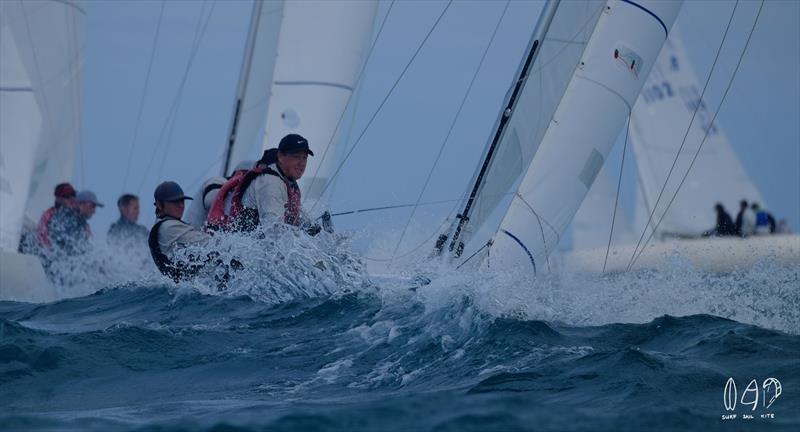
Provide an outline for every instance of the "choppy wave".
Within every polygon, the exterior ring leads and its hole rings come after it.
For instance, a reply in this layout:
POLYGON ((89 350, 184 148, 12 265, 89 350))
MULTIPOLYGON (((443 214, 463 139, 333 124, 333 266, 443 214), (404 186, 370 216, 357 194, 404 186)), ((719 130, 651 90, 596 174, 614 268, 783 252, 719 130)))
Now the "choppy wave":
MULTIPOLYGON (((418 269, 432 279, 427 285, 412 277, 368 275, 356 255, 348 253, 345 238, 330 236, 313 245, 287 231, 269 239, 292 253, 269 255, 247 239, 229 236, 216 240, 222 259, 238 258, 247 270, 236 273, 222 290, 211 275, 190 284, 173 284, 154 274, 122 279, 93 294, 44 305, 0 302, 0 430, 642 430, 735 429, 796 430, 800 425, 800 314, 797 269, 786 268, 756 269, 743 274, 715 275, 677 271, 633 273, 606 277, 552 275, 522 282, 503 274, 446 272, 426 265, 418 269), (756 414, 774 413, 775 419, 724 420, 723 390, 729 377, 736 380, 741 398, 750 379, 779 378, 784 391, 769 409, 759 405, 756 414)), ((752 411, 741 405, 735 411, 739 416, 752 411)))

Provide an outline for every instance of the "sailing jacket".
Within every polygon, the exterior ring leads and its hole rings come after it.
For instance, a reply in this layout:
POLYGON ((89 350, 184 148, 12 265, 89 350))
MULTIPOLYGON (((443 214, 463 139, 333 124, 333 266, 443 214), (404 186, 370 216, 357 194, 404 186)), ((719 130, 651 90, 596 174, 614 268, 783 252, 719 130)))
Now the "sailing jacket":
POLYGON ((121 216, 118 221, 112 224, 109 228, 107 235, 107 241, 111 246, 126 247, 139 247, 143 246, 148 236, 148 230, 143 226, 129 221, 121 216))
POLYGON ((244 208, 254 209, 257 213, 258 223, 264 225, 275 224, 280 222, 299 227, 309 221, 302 211, 300 189, 296 181, 286 178, 275 163, 267 167, 262 175, 256 176, 244 190, 242 197, 242 204, 244 208))
POLYGON ((190 244, 204 243, 210 239, 209 235, 192 227, 179 219, 166 216, 159 219, 152 228, 148 237, 148 245, 154 262, 161 273, 177 281, 183 280, 195 275, 202 267, 203 263, 185 262, 174 260, 174 253, 180 248, 190 244))

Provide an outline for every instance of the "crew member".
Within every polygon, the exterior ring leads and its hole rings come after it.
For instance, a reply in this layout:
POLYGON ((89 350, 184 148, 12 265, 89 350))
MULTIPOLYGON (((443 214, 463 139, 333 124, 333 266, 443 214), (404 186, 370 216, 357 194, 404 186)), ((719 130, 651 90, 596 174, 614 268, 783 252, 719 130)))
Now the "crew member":
POLYGON ((252 160, 246 160, 237 164, 231 176, 227 178, 219 176, 215 176, 205 181, 194 196, 194 200, 190 205, 186 213, 186 222, 198 229, 205 229, 209 212, 213 205, 218 194, 226 182, 230 179, 239 177, 256 166, 256 161, 252 160))
POLYGON ((754 212, 749 209, 748 203, 745 199, 740 202, 740 209, 736 217, 735 226, 736 234, 742 237, 747 237, 755 233, 756 217, 754 212))
POLYGON ((776 229, 776 223, 774 217, 768 212, 764 209, 760 207, 758 203, 752 203, 751 207, 756 216, 756 221, 755 234, 766 234, 775 233, 776 229))
POLYGON ((120 215, 119 219, 110 226, 107 235, 107 240, 109 244, 119 247, 136 247, 145 245, 147 240, 148 232, 147 228, 137 223, 140 212, 140 203, 139 199, 136 195, 128 194, 124 194, 117 200, 117 205, 120 215))
POLYGON ((306 139, 296 134, 289 134, 281 140, 278 148, 266 150, 254 169, 250 170, 243 177, 230 179, 223 187, 209 215, 208 221, 210 225, 231 229, 249 231, 260 225, 286 224, 302 228, 311 235, 316 235, 322 229, 319 225, 312 222, 306 217, 301 208, 301 192, 297 182, 305 172, 308 156, 313 154, 306 139))
POLYGON ((54 206, 47 209, 41 216, 37 229, 37 234, 40 245, 44 250, 52 246, 50 239, 49 227, 50 221, 55 214, 61 207, 74 208, 76 205, 75 201, 76 191, 70 183, 61 183, 56 186, 54 191, 55 201, 54 206))
POLYGON ((210 239, 209 235, 182 221, 185 200, 191 200, 192 198, 184 195, 182 188, 175 182, 167 181, 160 184, 156 189, 154 193, 157 220, 150 232, 148 239, 148 243, 152 257, 158 269, 165 275, 177 282, 193 277, 203 266, 206 261, 191 257, 187 260, 179 260, 175 258, 175 253, 180 249, 189 245, 205 243, 210 239))

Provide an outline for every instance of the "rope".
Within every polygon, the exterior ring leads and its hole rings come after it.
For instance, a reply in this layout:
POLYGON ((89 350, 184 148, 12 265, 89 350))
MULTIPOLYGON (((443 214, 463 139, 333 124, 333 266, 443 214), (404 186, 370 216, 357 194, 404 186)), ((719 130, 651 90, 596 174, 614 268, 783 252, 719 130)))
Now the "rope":
MULTIPOLYGON (((650 213, 649 217, 628 264, 627 270, 630 270, 643 239, 651 222, 674 169, 685 145, 690 131, 700 107, 701 103, 698 103, 693 112, 691 119, 678 150, 657 198, 650 213)), ((721 41, 714 59, 711 69, 704 85, 699 99, 702 101, 716 66, 733 20, 733 19, 740 0, 736 0, 721 41)))
POLYGON ((440 146, 435 159, 428 173, 423 186, 417 198, 416 203, 409 216, 399 239, 393 252, 392 258, 395 257, 405 236, 407 230, 416 212, 417 206, 420 202, 427 188, 444 149, 447 145, 467 99, 470 94, 477 77, 482 67, 486 57, 510 4, 510 0, 507 0, 502 12, 494 28, 490 38, 484 50, 477 66, 453 119, 450 124, 444 140, 440 146))
MULTIPOLYGON (((725 101, 731 87, 739 70, 744 58, 764 5, 765 0, 762 0, 752 26, 733 73, 728 83, 719 105, 715 111, 710 124, 714 123, 721 108, 725 101)), ((706 130, 702 140, 678 186, 675 192, 668 203, 661 217, 655 227, 654 232, 658 229, 666 214, 676 197, 689 174, 710 132, 710 128, 706 130)), ((635 256, 628 268, 628 271, 632 267, 645 250, 645 248, 654 235, 651 233, 638 255, 635 256)))
MULTIPOLYGON (((199 48, 200 43, 205 32, 216 5, 216 0, 213 3, 204 23, 203 20, 203 15, 207 1, 203 5, 198 21, 198 25, 195 31, 195 37, 190 52, 189 58, 177 92, 168 112, 167 118, 162 128, 157 141, 141 181, 136 193, 140 195, 148 174, 164 140, 164 135, 177 113, 188 76, 199 48)), ((168 151, 170 142, 168 141, 166 150, 168 151)), ((166 160, 166 151, 164 157, 166 160)))
POLYGON ((307 190, 313 190, 313 186, 317 179, 317 176, 322 166, 331 147, 331 145, 339 129, 356 89, 360 83, 366 67, 390 14, 395 3, 395 0, 392 0, 373 41, 363 62, 353 87, 354 90, 349 94, 344 108, 341 113, 334 129, 331 135, 315 171, 310 184, 307 190))
MULTIPOLYGON (((343 159, 339 164, 333 174, 320 193, 323 196, 325 192, 332 183, 333 179, 341 172, 341 169, 357 147, 375 119, 396 88, 399 83, 404 76, 431 35, 438 25, 445 13, 452 4, 453 0, 449 0, 447 4, 442 11, 406 65, 386 95, 381 102, 377 109, 373 114, 351 148, 348 151, 343 159)), ((317 200, 308 213, 312 213, 321 200, 317 200)))
POLYGON ((605 254, 604 262, 602 272, 604 274, 606 270, 607 262, 613 236, 614 229, 620 193, 624 166, 627 149, 631 118, 632 111, 629 111, 628 119, 625 132, 624 144, 623 148, 622 159, 619 174, 614 207, 613 212, 612 219, 606 253, 605 254))
POLYGON ((150 57, 148 63, 144 86, 141 97, 139 102, 139 106, 132 139, 130 145, 125 173, 123 180, 122 190, 126 189, 133 157, 135 146, 138 136, 145 99, 148 91, 152 67, 154 59, 165 7, 166 1, 162 0, 161 6, 157 23, 156 29, 151 48, 150 57))

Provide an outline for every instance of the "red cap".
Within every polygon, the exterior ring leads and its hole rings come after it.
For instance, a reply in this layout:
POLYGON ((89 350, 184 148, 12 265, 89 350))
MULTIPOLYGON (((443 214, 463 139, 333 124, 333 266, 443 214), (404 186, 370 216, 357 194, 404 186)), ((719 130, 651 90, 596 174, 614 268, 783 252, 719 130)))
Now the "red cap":
POLYGON ((60 198, 73 198, 76 196, 76 192, 72 185, 68 183, 61 183, 56 186, 54 192, 55 197, 60 198))

